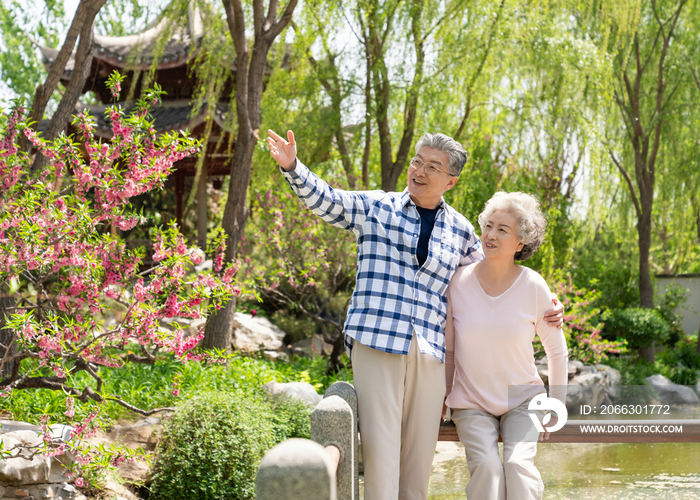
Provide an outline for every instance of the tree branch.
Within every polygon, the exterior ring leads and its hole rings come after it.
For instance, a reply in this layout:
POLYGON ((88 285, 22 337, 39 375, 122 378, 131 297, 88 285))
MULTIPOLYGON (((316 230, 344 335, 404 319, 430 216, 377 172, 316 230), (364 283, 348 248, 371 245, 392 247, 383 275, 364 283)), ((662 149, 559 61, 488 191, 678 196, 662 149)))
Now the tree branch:
POLYGON ((623 168, 621 164, 617 159, 609 146, 607 146, 608 151, 611 158, 624 178, 628 185, 633 203, 635 207, 636 212, 638 219, 641 219, 642 212, 636 193, 632 179, 628 172, 623 168))

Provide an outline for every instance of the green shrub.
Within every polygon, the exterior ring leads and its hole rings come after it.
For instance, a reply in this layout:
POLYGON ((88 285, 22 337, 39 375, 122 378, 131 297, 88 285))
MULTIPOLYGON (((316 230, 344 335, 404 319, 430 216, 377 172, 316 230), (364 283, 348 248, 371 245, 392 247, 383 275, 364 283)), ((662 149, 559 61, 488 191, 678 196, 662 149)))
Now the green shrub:
POLYGON ((643 359, 617 358, 610 358, 604 363, 620 371, 621 379, 618 391, 617 401, 624 402, 624 404, 642 404, 651 402, 652 393, 644 387, 648 385, 646 378, 657 373, 653 365, 643 359))
POLYGON ((687 309, 685 305, 689 296, 689 291, 678 284, 673 283, 667 286, 663 294, 658 300, 655 308, 668 324, 670 328, 669 344, 674 345, 685 336, 682 326, 683 317, 679 309, 687 309))
POLYGON ((662 343, 668 338, 671 331, 668 324, 656 310, 643 308, 630 308, 621 310, 619 309, 606 312, 603 317, 605 325, 605 338, 622 338, 628 341, 629 345, 636 348, 649 347, 654 341, 662 343))
POLYGON ((252 395, 238 391, 228 393, 222 392, 206 393, 189 400, 164 424, 162 438, 155 455, 152 472, 151 498, 168 500, 177 499, 200 500, 228 499, 235 500, 253 499, 255 495, 255 478, 259 463, 265 452, 278 442, 289 437, 308 437, 309 410, 300 403, 287 403, 274 408, 256 393, 252 395))
POLYGON ((683 385, 693 385, 697 383, 700 375, 700 353, 698 353, 695 340, 687 337, 678 341, 673 348, 667 348, 659 354, 656 364, 656 368, 664 375, 675 383, 683 385))

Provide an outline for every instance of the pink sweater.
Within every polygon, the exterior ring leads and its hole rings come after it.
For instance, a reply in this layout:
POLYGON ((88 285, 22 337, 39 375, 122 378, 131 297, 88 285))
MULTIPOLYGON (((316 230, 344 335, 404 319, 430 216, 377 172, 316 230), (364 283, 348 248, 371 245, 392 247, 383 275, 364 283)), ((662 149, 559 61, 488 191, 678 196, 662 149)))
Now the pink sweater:
POLYGON ((548 361, 549 371, 550 397, 555 397, 565 403, 568 353, 565 338, 561 329, 548 326, 543 319, 544 313, 552 308, 551 293, 544 279, 526 266, 511 287, 498 297, 491 297, 485 293, 474 272, 475 264, 457 269, 447 291, 448 307, 446 334, 446 359, 447 407, 462 409, 476 409, 498 416, 540 393, 544 392, 543 383, 536 369, 532 343, 537 332, 542 342, 548 361))

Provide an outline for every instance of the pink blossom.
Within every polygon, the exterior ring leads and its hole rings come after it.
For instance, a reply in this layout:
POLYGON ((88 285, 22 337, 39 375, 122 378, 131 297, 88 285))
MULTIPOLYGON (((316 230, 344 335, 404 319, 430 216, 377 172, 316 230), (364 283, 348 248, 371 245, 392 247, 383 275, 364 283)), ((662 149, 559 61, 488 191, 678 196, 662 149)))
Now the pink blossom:
POLYGON ((192 261, 195 265, 201 264, 204 260, 205 256, 204 252, 201 249, 197 248, 193 248, 190 252, 190 257, 192 261))
POLYGON ((70 418, 74 418, 73 417, 75 413, 74 403, 76 401, 71 397, 66 398, 66 410, 65 415, 70 418))

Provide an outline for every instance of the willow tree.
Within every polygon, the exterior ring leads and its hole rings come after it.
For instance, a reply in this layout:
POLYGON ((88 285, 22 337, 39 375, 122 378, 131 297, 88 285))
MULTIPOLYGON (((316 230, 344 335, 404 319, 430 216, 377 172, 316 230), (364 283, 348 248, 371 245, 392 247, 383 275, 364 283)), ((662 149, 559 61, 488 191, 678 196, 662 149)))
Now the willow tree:
MULTIPOLYGON (((700 13, 697 3, 681 0, 661 2, 647 0, 643 3, 638 26, 625 50, 619 52, 613 62, 614 88, 614 100, 622 124, 620 138, 611 138, 608 144, 610 156, 627 188, 635 210, 639 253, 639 281, 640 303, 643 308, 654 308, 654 292, 651 276, 650 261, 657 182, 662 175, 671 175, 674 161, 660 156, 664 144, 674 140, 669 123, 675 119, 685 104, 680 98, 686 86, 692 84, 690 66, 684 55, 698 44, 697 33, 689 30, 685 18, 696 18, 700 13)), ((654 360, 654 345, 644 351, 645 359, 654 360)))
MULTIPOLYGON (((247 193, 251 175, 253 153, 260 136, 261 110, 262 95, 270 48, 291 20, 298 0, 289 0, 281 14, 278 0, 270 0, 265 13, 265 2, 261 0, 252 0, 252 12, 247 13, 241 0, 223 0, 227 23, 235 54, 235 109, 237 130, 229 180, 228 197, 225 206, 222 225, 226 235, 226 249, 225 258, 228 263, 235 259, 238 245, 243 235, 248 214, 247 193), (251 28, 253 36, 251 41, 246 37, 251 28)), ((207 348, 230 349, 235 303, 232 299, 207 321, 203 346, 207 348)))
MULTIPOLYGON (((63 90, 56 110, 52 115, 44 134, 44 138, 51 140, 56 138, 67 126, 90 70, 92 58, 92 38, 95 19, 107 0, 80 0, 63 42, 44 80, 36 86, 32 102, 30 119, 37 128, 44 117, 47 105, 58 88, 59 81, 66 71, 69 62, 72 58, 72 68, 68 85, 63 90)), ((19 40, 18 33, 22 33, 21 29, 28 24, 29 19, 21 19, 21 15, 17 12, 18 4, 14 4, 8 8, 3 5, 0 11, 3 27, 3 36, 5 43, 18 52, 2 56, 3 66, 9 62, 36 62, 36 54, 32 54, 29 43, 25 40, 19 40)), ((45 2, 44 8, 48 18, 54 21, 64 13, 52 2, 45 2)), ((18 68, 9 67, 2 72, 12 78, 28 72, 23 64, 18 68)), ((43 155, 36 155, 33 167, 35 171, 47 160, 43 155)), ((40 26, 36 30, 42 34, 55 32, 55 26, 40 26)), ((29 150, 31 144, 25 139, 20 142, 24 150, 29 150)), ((20 88, 27 83, 18 81, 14 84, 20 88)), ((43 41, 56 41, 56 36, 52 39, 43 41)))

